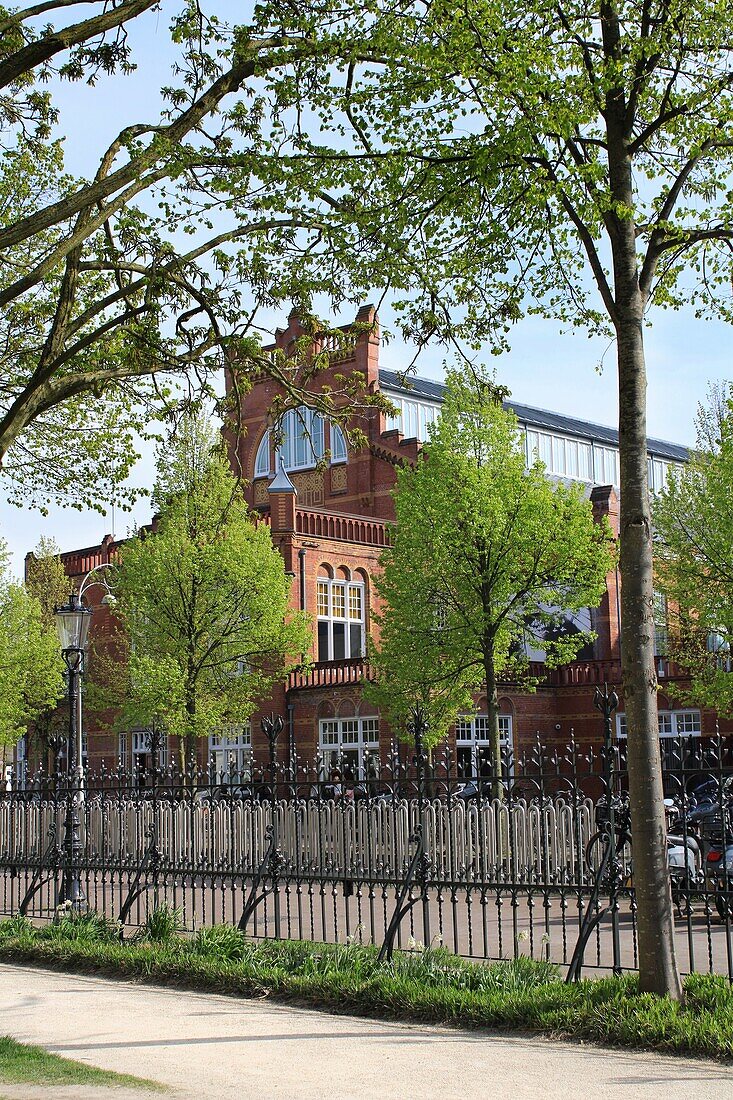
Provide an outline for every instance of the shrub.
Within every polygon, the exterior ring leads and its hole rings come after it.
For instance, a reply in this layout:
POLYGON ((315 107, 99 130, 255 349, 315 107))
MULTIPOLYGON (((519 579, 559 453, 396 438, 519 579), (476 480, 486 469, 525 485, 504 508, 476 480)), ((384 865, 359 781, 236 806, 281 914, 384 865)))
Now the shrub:
POLYGON ((40 938, 60 939, 93 943, 109 943, 118 941, 120 937, 120 927, 118 922, 106 918, 94 912, 75 913, 65 908, 53 923, 45 927, 37 933, 40 938))
POLYGON ((183 928, 183 914, 180 908, 170 906, 166 903, 162 903, 154 908, 149 912, 143 925, 135 939, 148 941, 159 944, 166 944, 171 942, 183 928))
POLYGON ((207 927, 201 927, 197 932, 193 942, 193 949, 198 953, 208 958, 227 961, 241 961, 248 952, 248 946, 243 935, 236 927, 226 924, 207 927))

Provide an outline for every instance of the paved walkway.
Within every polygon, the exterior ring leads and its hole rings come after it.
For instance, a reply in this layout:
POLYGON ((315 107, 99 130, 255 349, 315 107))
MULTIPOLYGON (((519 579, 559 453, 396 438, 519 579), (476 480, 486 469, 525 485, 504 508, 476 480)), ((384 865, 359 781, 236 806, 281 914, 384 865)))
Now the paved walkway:
MULTIPOLYGON (((706 1062, 605 1050, 544 1039, 477 1034, 424 1026, 371 1021, 229 997, 186 992, 0 964, 0 1031, 22 1041, 36 1042, 54 1052, 111 1070, 136 1074, 171 1086, 175 1098, 283 1100, 406 1100, 414 1096, 450 1100, 509 1097, 513 1100, 586 1100, 596 1096, 608 1100, 729 1100, 733 1090, 733 1069, 706 1062)), ((0 1085, 0 1096, 31 1100, 41 1092, 0 1085)), ((100 1089, 67 1093, 76 1100, 101 1096, 100 1089)), ((108 1095, 118 1100, 130 1094, 115 1090, 108 1095)), ((65 1094, 56 1088, 53 1100, 65 1094)))

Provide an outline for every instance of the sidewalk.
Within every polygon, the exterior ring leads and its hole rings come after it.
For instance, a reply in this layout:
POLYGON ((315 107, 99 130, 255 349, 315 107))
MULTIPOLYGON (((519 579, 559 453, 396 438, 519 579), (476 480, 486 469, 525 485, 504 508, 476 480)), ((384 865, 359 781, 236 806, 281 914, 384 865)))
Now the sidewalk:
MULTIPOLYGON (((447 1100, 508 1097, 512 1100, 584 1100, 602 1095, 603 1100, 691 1100, 729 1100, 733 1090, 733 1067, 662 1056, 621 1052, 521 1036, 489 1035, 407 1024, 373 1021, 208 994, 199 994, 0 964, 0 1031, 18 1040, 39 1043, 54 1052, 101 1067, 153 1079, 171 1087, 176 1098, 284 1100, 405 1100, 414 1096, 447 1100)), ((42 1093, 0 1085, 0 1097, 30 1098, 42 1093)), ((116 1089, 107 1095, 115 1100, 124 1100, 116 1089)), ((103 1095, 95 1088, 88 1097, 103 1095)))

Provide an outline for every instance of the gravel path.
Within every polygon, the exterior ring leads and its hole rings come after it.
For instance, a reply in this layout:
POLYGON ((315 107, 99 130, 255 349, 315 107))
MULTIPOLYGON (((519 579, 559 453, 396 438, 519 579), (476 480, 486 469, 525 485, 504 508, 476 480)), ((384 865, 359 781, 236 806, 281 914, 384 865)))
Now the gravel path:
MULTIPOLYGON (((0 1031, 83 1062, 152 1079, 170 1087, 172 1096, 191 1098, 286 1100, 406 1100, 413 1097, 463 1100, 508 1097, 512 1100, 586 1100, 600 1095, 605 1100, 729 1100, 733 1092, 733 1068, 708 1062, 608 1050, 532 1037, 477 1034, 442 1028, 368 1020, 224 996, 200 994, 4 964, 0 966, 0 1031)), ((152 1095, 119 1090, 40 1090, 0 1084, 0 1097, 34 1100, 35 1096, 87 1100, 105 1095, 121 1100, 152 1095)))

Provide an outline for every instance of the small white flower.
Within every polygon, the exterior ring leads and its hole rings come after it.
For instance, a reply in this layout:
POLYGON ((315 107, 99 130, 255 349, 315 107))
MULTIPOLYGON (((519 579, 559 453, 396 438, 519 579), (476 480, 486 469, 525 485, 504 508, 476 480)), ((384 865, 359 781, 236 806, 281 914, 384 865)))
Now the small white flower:
POLYGON ((548 945, 550 942, 550 934, 546 931, 542 936, 540 941, 542 945, 548 945))
POLYGON ((527 930, 523 930, 518 933, 517 938, 518 941, 521 942, 527 941, 529 938, 529 933, 527 930))

